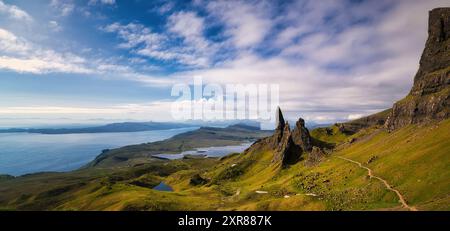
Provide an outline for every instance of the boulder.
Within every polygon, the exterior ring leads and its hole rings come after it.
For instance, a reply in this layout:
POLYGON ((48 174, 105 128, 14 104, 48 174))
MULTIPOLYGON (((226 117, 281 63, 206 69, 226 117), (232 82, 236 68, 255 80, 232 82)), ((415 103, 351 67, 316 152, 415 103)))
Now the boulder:
POLYGON ((311 151, 308 155, 308 156, 305 163, 306 166, 313 166, 319 163, 326 155, 326 154, 323 150, 318 147, 314 146, 311 151))

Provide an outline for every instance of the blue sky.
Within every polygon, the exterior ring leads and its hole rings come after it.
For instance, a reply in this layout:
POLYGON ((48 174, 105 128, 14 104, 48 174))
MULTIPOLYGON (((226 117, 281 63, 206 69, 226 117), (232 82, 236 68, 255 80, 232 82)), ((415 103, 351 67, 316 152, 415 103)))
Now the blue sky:
POLYGON ((289 118, 294 119, 300 116, 310 121, 325 123, 355 118, 387 108, 409 91, 426 38, 428 9, 450 5, 447 1, 394 0, 368 1, 345 0, 321 1, 304 0, 292 1, 207 1, 81 0, 77 1, 65 0, 0 0, 0 126, 31 123, 106 121, 147 120, 163 121, 170 120, 169 105, 175 98, 169 95, 173 84, 183 82, 189 83, 193 76, 201 76, 209 83, 280 83, 280 104, 289 118))

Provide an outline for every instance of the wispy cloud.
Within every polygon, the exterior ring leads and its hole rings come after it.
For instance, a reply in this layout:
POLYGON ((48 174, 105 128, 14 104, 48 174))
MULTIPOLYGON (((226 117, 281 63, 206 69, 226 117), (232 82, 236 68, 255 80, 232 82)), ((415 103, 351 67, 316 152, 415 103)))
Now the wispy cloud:
POLYGON ((116 1, 114 0, 89 0, 88 5, 104 4, 105 5, 112 5, 116 4, 116 1))
POLYGON ((55 32, 58 32, 62 30, 62 26, 60 25, 59 24, 57 21, 51 20, 48 25, 51 30, 55 32))
POLYGON ((50 5, 59 15, 60 16, 67 16, 73 13, 75 9, 75 3, 71 0, 51 0, 50 5))
POLYGON ((29 73, 42 75, 48 73, 65 73, 88 74, 100 76, 108 76, 108 78, 121 78, 133 81, 138 81, 156 87, 167 86, 173 84, 173 80, 170 80, 151 75, 140 73, 130 66, 119 64, 113 60, 98 58, 85 57, 69 52, 59 52, 52 49, 44 48, 25 39, 17 36, 10 31, 0 28, 0 69, 23 73, 29 73))
POLYGON ((59 53, 50 49, 44 49, 30 42, 23 38, 19 37, 4 29, 0 28, 0 48, 2 48, 0 52, 0 69, 6 69, 21 72, 25 72, 37 74, 52 72, 83 73, 91 73, 91 71, 85 67, 84 68, 85 59, 71 53, 59 53))
POLYGON ((9 17, 13 19, 27 21, 32 21, 33 19, 28 13, 18 7, 14 5, 5 4, 3 1, 0 1, 0 14, 5 14, 9 17))
MULTIPOLYGON (((311 1, 298 1, 281 8, 282 12, 276 18, 272 14, 275 6, 267 2, 224 1, 211 3, 206 7, 214 17, 218 17, 225 25, 226 33, 233 45, 239 48, 235 58, 222 63, 218 66, 204 70, 190 72, 179 74, 186 77, 197 75, 205 77, 209 82, 233 83, 280 83, 281 87, 282 106, 296 116, 300 114, 314 120, 327 120, 347 119, 348 113, 359 112, 366 114, 388 107, 391 103, 393 97, 400 98, 407 88, 405 84, 389 84, 389 81, 394 81, 401 75, 405 80, 414 71, 406 68, 393 68, 396 64, 389 67, 392 72, 379 73, 371 75, 371 71, 361 70, 358 65, 367 64, 376 60, 380 54, 370 40, 375 32, 370 32, 370 26, 360 27, 349 26, 353 21, 344 16, 350 12, 345 11, 346 1, 315 4, 311 1), (279 55, 265 57, 245 48, 262 47, 266 50, 281 48, 279 55), (336 13, 339 18, 332 25, 326 26, 326 18, 336 13), (336 71, 327 67, 331 65, 335 65, 346 69, 336 71), (341 28, 341 31, 335 31, 332 27, 341 28), (397 91, 400 86, 402 91, 397 91)), ((374 63, 372 67, 386 68, 387 63, 381 64, 374 63)), ((369 9, 380 9, 383 5, 377 7, 365 6, 369 9)), ((354 21, 361 20, 356 15, 354 21)))
MULTIPOLYGON (((236 57, 212 68, 179 74, 185 76, 202 75, 208 82, 233 83, 280 83, 280 99, 281 105, 289 116, 296 117, 300 115, 308 119, 323 122, 332 122, 369 114, 390 107, 394 101, 403 97, 410 88, 426 36, 427 10, 445 2, 402 1, 398 2, 363 2, 351 5, 348 1, 328 1, 321 3, 314 1, 298 1, 280 7, 281 13, 275 18, 268 16, 258 23, 268 25, 256 31, 248 30, 259 36, 249 40, 235 31, 230 38, 237 47, 257 46, 280 51, 274 55, 264 57, 255 51, 240 49, 236 57), (272 34, 268 32, 271 27, 279 28, 272 34)), ((213 4, 208 8, 222 17, 228 28, 246 28, 238 25, 237 19, 226 17, 226 7, 219 11, 215 7, 220 4, 238 6, 242 6, 242 2, 227 1, 213 4)), ((246 18, 243 14, 252 15, 252 12, 245 12, 234 18, 246 18)), ((259 12, 271 12, 267 9, 259 12)), ((257 26, 251 27, 256 30, 257 26)), ((252 16, 256 21, 256 16, 252 16)))
POLYGON ((206 40, 203 34, 204 30, 204 19, 198 16, 193 12, 177 12, 179 13, 172 14, 169 18, 167 26, 169 31, 174 33, 182 37, 186 43, 192 46, 194 50, 199 50, 203 51, 209 47, 209 43, 206 40))
MULTIPOLYGON (((410 87, 426 37, 428 10, 440 6, 449 6, 448 1, 391 0, 371 1, 327 0, 321 1, 307 0, 285 1, 208 1, 198 0, 187 3, 171 1, 163 5, 157 4, 150 6, 152 10, 143 9, 147 15, 136 17, 113 1, 88 1, 52 0, 49 6, 59 16, 69 16, 73 13, 87 9, 94 14, 105 14, 101 10, 125 10, 119 14, 109 11, 113 17, 87 18, 93 22, 78 31, 93 33, 82 35, 78 39, 93 46, 90 52, 82 52, 68 36, 64 48, 39 43, 42 37, 49 37, 50 31, 39 36, 28 34, 3 24, 0 30, 0 69, 37 74, 56 72, 85 74, 106 79, 122 79, 138 82, 151 87, 168 87, 177 82, 189 82, 193 76, 202 76, 208 83, 280 83, 280 106, 293 118, 302 116, 310 120, 329 122, 354 118, 386 108, 406 94, 410 87), (154 70, 167 71, 157 76, 154 70), (100 34, 95 34, 91 27, 95 27, 100 34), (109 7, 93 7, 101 4, 109 7)), ((34 18, 16 6, 6 4, 0 0, 0 14, 14 20, 39 20, 38 14, 33 14, 34 18)), ((63 22, 70 23, 73 18, 69 17, 62 19, 52 16, 41 23, 49 30, 60 30, 63 22)), ((64 28, 64 32, 77 28, 64 28)))
POLYGON ((151 29, 141 24, 133 23, 126 24, 114 23, 101 28, 104 31, 116 34, 123 42, 118 45, 119 48, 128 49, 133 53, 145 57, 166 61, 174 61, 187 66, 208 66, 208 58, 203 56, 203 51, 207 48, 208 44, 201 35, 202 20, 191 14, 183 14, 185 13, 172 16, 169 26, 169 30, 179 36, 183 37, 185 43, 177 46, 170 34, 153 32, 151 29), (188 26, 194 28, 185 28, 184 19, 193 24, 188 26))
POLYGON ((0 49, 3 53, 10 54, 14 53, 19 54, 23 54, 29 51, 31 48, 30 44, 24 39, 16 37, 14 34, 9 31, 0 28, 0 49))
POLYGON ((266 2, 246 1, 212 1, 206 6, 210 14, 218 18, 225 24, 226 29, 225 34, 230 37, 234 45, 239 48, 247 48, 259 44, 267 36, 273 25, 269 14, 270 8, 268 8, 266 2))
POLYGON ((169 12, 174 8, 175 4, 174 2, 168 1, 170 2, 165 2, 164 4, 157 8, 157 10, 160 14, 164 14, 169 12))
POLYGON ((155 101, 150 103, 139 103, 123 104, 104 106, 92 106, 88 107, 84 106, 50 106, 46 105, 30 106, 0 107, 0 120, 5 120, 14 115, 20 115, 15 120, 22 118, 36 122, 40 120, 60 120, 61 116, 66 123, 68 119, 85 121, 90 120, 98 120, 98 118, 106 118, 109 120, 137 120, 146 121, 150 120, 157 121, 165 121, 170 118, 171 102, 167 101, 155 101))

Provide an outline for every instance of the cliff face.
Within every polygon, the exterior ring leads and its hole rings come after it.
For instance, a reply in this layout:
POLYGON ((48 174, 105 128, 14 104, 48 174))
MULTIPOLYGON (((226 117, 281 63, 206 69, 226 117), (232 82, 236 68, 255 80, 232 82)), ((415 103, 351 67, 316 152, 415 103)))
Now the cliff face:
POLYGON ((414 78, 414 84, 409 94, 403 99, 395 103, 385 125, 390 131, 410 124, 420 123, 435 120, 442 120, 450 117, 449 103, 450 99, 450 8, 437 8, 429 12, 429 23, 428 38, 422 55, 420 61, 420 67, 414 78))

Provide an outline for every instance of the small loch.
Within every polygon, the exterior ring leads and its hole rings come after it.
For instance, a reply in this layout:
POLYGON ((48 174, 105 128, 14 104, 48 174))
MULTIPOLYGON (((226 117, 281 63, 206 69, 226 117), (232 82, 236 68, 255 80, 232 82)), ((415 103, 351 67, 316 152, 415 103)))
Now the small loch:
POLYGON ((160 191, 165 191, 170 192, 174 190, 168 185, 163 182, 160 183, 152 189, 160 191))
POLYGON ((196 156, 200 156, 201 155, 205 157, 221 157, 227 155, 231 153, 238 153, 242 152, 253 144, 253 142, 248 142, 238 145, 226 146, 208 147, 202 148, 198 148, 194 150, 186 151, 176 154, 156 154, 151 156, 158 158, 172 160, 177 159, 181 159, 186 156, 192 155, 196 156))

